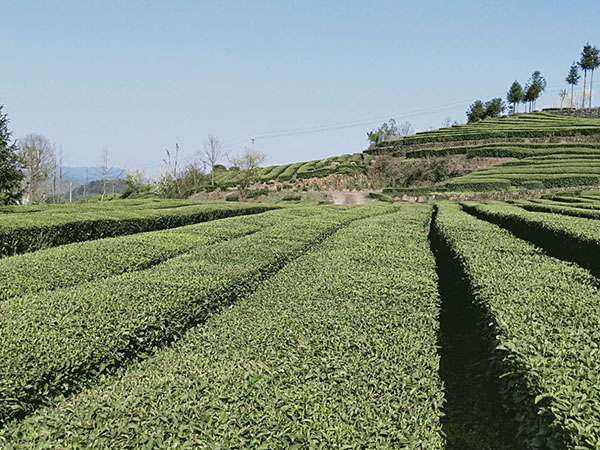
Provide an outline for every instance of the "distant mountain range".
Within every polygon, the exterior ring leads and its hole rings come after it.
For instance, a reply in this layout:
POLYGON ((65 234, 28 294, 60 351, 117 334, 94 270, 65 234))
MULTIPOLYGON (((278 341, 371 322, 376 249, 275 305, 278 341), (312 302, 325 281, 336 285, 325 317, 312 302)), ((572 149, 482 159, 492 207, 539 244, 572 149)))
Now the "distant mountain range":
MULTIPOLYGON (((77 183, 85 183, 101 179, 101 171, 100 167, 73 167, 65 166, 63 169, 63 180, 70 181, 77 183)), ((114 168, 107 177, 109 179, 124 179, 125 175, 125 169, 114 168)))

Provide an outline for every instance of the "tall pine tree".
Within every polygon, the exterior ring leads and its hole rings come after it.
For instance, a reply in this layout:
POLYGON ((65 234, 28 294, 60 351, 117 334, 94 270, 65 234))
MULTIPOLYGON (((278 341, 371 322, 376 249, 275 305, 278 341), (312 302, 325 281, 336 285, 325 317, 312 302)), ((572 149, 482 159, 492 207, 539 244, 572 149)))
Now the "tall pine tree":
POLYGON ((592 106, 593 81, 594 72, 600 65, 600 60, 599 49, 594 46, 589 51, 589 68, 591 72, 590 82, 589 95, 589 103, 588 107, 591 108, 592 106))
POLYGON ((586 94, 587 76, 587 71, 591 69, 592 63, 592 47, 588 42, 583 48, 580 59, 579 64, 584 73, 584 78, 582 100, 582 109, 585 108, 585 104, 587 96, 586 94))
POLYGON ((507 100, 512 106, 512 113, 514 114, 518 112, 518 104, 523 100, 524 94, 523 89, 521 85, 518 81, 514 81, 510 87, 507 93, 507 100))
POLYGON ((571 66, 568 74, 565 80, 571 86, 570 107, 572 110, 573 106, 574 88, 578 83, 581 77, 579 73, 579 67, 577 63, 573 62, 571 66))
POLYGON ((21 182, 24 176, 21 170, 20 164, 15 143, 11 144, 10 137, 11 134, 8 128, 9 118, 2 112, 3 106, 0 103, 0 205, 14 204, 21 198, 22 194, 21 182))

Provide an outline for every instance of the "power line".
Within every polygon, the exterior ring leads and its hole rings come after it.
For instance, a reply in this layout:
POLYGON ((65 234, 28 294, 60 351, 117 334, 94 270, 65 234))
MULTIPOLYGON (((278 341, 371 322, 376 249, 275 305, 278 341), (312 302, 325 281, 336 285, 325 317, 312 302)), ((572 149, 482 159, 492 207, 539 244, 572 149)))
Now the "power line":
MULTIPOLYGON (((435 107, 419 109, 408 112, 382 115, 366 119, 362 119, 351 121, 340 122, 329 124, 287 129, 258 133, 244 137, 232 142, 226 143, 228 147, 246 142, 250 139, 267 139, 306 134, 310 134, 352 128, 360 126, 370 125, 382 120, 392 117, 399 119, 406 119, 419 116, 433 114, 450 110, 470 102, 474 100, 463 100, 435 107)), ((546 92, 553 92, 564 87, 562 84, 548 87, 546 92)), ((494 96, 501 97, 505 93, 494 96)))

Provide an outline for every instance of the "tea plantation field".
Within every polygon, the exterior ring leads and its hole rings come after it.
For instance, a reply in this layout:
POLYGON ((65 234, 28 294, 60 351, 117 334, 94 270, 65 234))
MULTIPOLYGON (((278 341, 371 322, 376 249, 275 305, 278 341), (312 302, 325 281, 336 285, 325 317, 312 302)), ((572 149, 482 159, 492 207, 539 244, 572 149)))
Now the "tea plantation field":
MULTIPOLYGON (((365 174, 372 159, 372 155, 364 153, 355 153, 331 157, 320 160, 316 160, 280 165, 274 165, 260 168, 258 175, 259 181, 263 183, 271 183, 280 182, 284 183, 305 180, 311 178, 321 178, 331 175, 365 174)), ((214 179, 214 185, 210 185, 202 186, 203 189, 210 190, 217 188, 225 189, 236 186, 241 178, 244 176, 243 171, 236 167, 231 167, 227 169, 223 168, 215 172, 214 179)))
MULTIPOLYGON (((519 160, 500 163, 447 181, 428 190, 457 192, 502 191, 521 189, 546 189, 577 186, 600 186, 600 119, 565 116, 549 112, 536 112, 484 120, 480 122, 419 133, 396 140, 382 143, 366 151, 371 154, 389 154, 413 159, 446 158, 462 154, 469 158, 515 158, 519 160)), ((394 194, 394 189, 388 189, 388 193, 394 194)))
POLYGON ((3 256, 0 262, 0 448, 276 448, 523 449, 600 449, 600 264, 596 259, 600 244, 600 192, 569 192, 534 201, 475 203, 390 204, 375 202, 359 206, 263 206, 251 203, 130 200, 122 202, 43 207, 11 207, 0 211, 3 256))

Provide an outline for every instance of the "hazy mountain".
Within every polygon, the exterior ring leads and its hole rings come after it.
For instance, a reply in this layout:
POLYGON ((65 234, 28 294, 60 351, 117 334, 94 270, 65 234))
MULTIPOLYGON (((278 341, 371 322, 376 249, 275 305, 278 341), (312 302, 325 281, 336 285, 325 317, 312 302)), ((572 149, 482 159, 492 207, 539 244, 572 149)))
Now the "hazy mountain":
MULTIPOLYGON (((63 169, 63 180, 68 181, 72 181, 76 183, 83 183, 101 179, 101 172, 99 167, 73 167, 65 166, 63 169)), ((107 179, 124 179, 125 173, 124 169, 115 168, 108 176, 107 179)))

